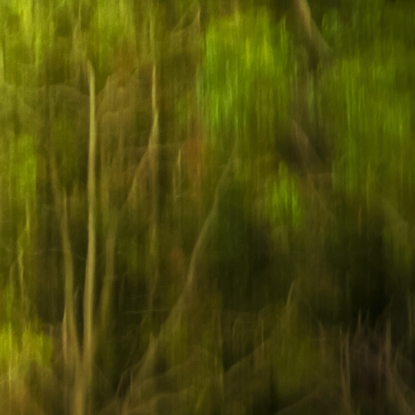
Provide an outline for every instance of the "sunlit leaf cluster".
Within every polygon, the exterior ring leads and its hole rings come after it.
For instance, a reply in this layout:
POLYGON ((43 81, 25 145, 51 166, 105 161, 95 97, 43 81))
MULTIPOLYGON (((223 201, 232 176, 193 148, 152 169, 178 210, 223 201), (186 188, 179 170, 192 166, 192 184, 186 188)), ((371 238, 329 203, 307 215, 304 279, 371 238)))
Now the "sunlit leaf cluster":
POLYGON ((223 19, 210 26, 206 37, 204 61, 200 70, 199 85, 199 99, 202 105, 207 123, 218 146, 229 150, 236 142, 247 152, 257 153, 258 149, 266 147, 273 138, 277 128, 281 128, 287 116, 290 82, 288 71, 289 48, 290 44, 284 21, 272 26, 268 14, 264 11, 259 11, 229 19, 223 19))
POLYGON ((284 163, 280 163, 277 180, 271 180, 265 194, 268 195, 267 211, 269 212, 270 219, 275 229, 280 230, 287 227, 294 231, 298 231, 300 230, 303 217, 303 209, 300 197, 298 186, 295 179, 288 171, 287 167, 284 163))

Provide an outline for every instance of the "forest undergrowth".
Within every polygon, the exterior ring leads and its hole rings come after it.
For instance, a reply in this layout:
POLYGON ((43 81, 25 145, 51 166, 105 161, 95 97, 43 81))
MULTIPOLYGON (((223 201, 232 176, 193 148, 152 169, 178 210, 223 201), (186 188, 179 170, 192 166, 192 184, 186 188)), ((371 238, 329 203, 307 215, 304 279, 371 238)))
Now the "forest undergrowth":
POLYGON ((415 303, 414 296, 415 150, 414 3, 406 0, 281 0, 157 1, 17 0, 0 4, 0 197, 0 413, 7 415, 267 415, 411 415, 415 407, 415 303))

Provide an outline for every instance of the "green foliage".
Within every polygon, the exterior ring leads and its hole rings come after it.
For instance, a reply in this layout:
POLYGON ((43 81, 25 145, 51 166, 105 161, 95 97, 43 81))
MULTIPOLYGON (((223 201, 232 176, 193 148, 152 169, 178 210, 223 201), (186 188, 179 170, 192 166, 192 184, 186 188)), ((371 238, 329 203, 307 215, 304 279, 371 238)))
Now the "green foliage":
POLYGON ((274 228, 278 229, 283 228, 289 228, 296 232, 300 230, 303 218, 303 209, 300 198, 298 186, 294 177, 289 172, 286 165, 280 162, 278 176, 277 180, 270 179, 265 195, 269 195, 266 205, 266 209, 269 213, 269 216, 274 228))
MULTIPOLYGON (((332 11, 323 17, 323 35, 342 53, 335 64, 325 72, 320 92, 323 111, 326 115, 325 124, 327 136, 331 138, 332 153, 336 155, 332 168, 333 185, 336 191, 344 192, 348 200, 356 203, 373 215, 380 206, 385 219, 385 225, 382 234, 386 255, 394 272, 387 284, 398 286, 410 284, 413 267, 413 248, 408 235, 408 225, 414 218, 415 197, 413 189, 415 169, 413 161, 415 154, 413 137, 414 101, 410 92, 415 84, 412 67, 415 61, 413 45, 414 35, 411 22, 414 16, 415 8, 401 3, 394 4, 378 1, 356 0, 347 5, 339 12, 332 11)), ((357 227, 357 218, 346 226, 357 227)), ((368 247, 370 239, 362 243, 368 247)), ((362 240, 373 237, 366 234, 362 240)), ((359 213, 359 224, 363 220, 359 213)), ((345 256, 352 257, 352 251, 345 256)))
MULTIPOLYGON (((20 213, 28 212, 34 208, 36 199, 37 167, 37 156, 33 137, 28 135, 22 135, 9 140, 3 139, 0 143, 0 150, 4 157, 0 170, 0 174, 8 180, 9 191, 7 195, 10 197, 11 207, 20 213)), ((7 197, 5 193, 3 197, 7 197)))
POLYGON ((97 56, 99 61, 99 69, 105 73, 108 73, 113 70, 122 47, 127 38, 130 42, 135 38, 134 11, 133 3, 129 0, 110 0, 103 2, 98 2, 92 21, 91 27, 90 38, 92 42, 92 50, 95 56, 97 56))
POLYGON ((395 41, 403 41, 408 47, 413 47, 415 40, 415 34, 413 28, 413 24, 415 17, 415 9, 412 1, 407 4, 403 2, 396 2, 399 4, 388 4, 388 6, 384 12, 384 17, 382 21, 383 32, 388 36, 395 41))
POLYGON ((1 35, 6 39, 4 52, 5 66, 5 79, 11 83, 35 86, 43 70, 47 55, 53 42, 53 37, 54 29, 52 20, 48 18, 49 14, 48 8, 40 2, 34 2, 30 0, 15 0, 6 7, 3 8, 2 18, 4 21, 5 32, 1 35))
POLYGON ((332 178, 334 190, 337 194, 343 194, 345 198, 341 203, 345 212, 339 219, 347 218, 344 228, 339 230, 337 249, 345 254, 335 267, 349 279, 348 285, 352 298, 347 299, 354 317, 364 307, 373 309, 372 317, 376 318, 388 301, 383 292, 383 284, 396 287, 408 284, 413 267, 413 251, 407 235, 409 225, 404 219, 413 220, 415 203, 413 188, 415 146, 412 137, 411 122, 412 100, 405 87, 405 75, 410 70, 403 63, 408 61, 407 48, 402 41, 378 40, 370 50, 356 48, 355 53, 340 57, 324 75, 324 81, 320 90, 323 113, 327 115, 325 122, 326 133, 330 140, 331 153, 335 155, 332 165, 332 178), (385 270, 389 267, 394 270, 393 277, 388 277, 385 270), (372 219, 380 215, 384 219, 377 222, 372 219), (376 304, 373 297, 384 298, 376 304), (389 262, 382 262, 385 255, 389 262))
POLYGON ((403 97, 391 91, 390 87, 395 77, 395 66, 392 60, 385 65, 380 62, 369 60, 362 56, 339 59, 326 75, 324 86, 321 91, 324 111, 331 116, 327 124, 332 140, 330 144, 336 157, 333 167, 333 181, 336 189, 343 188, 351 195, 355 194, 366 195, 368 202, 380 191, 392 194, 397 191, 396 184, 399 183, 405 186, 409 173, 412 169, 410 160, 413 148, 410 138, 410 117, 408 97, 403 97), (338 90, 343 91, 339 95, 338 90))
POLYGON ((186 16, 187 18, 187 13, 196 7, 197 7, 198 3, 193 0, 176 0, 172 1, 176 16, 186 16))
POLYGON ((13 161, 13 171, 16 178, 16 188, 18 200, 30 200, 34 202, 36 193, 37 171, 37 156, 33 137, 28 135, 19 136, 15 145, 13 161))
POLYGON ((324 14, 322 22, 322 34, 327 43, 337 51, 343 50, 347 46, 348 36, 345 29, 346 24, 343 20, 339 11, 335 9, 333 9, 328 12, 324 14))
POLYGON ((390 20, 385 9, 385 0, 351 0, 353 1, 343 2, 342 6, 339 10, 333 9, 324 14, 322 21, 322 34, 326 41, 339 53, 343 52, 352 53, 358 48, 371 48, 378 43, 381 37, 384 27, 385 20, 390 20))
POLYGON ((257 154, 269 149, 274 139, 277 128, 281 128, 287 119, 290 84, 290 77, 287 70, 290 48, 290 43, 283 19, 278 25, 272 25, 266 11, 262 10, 255 13, 251 12, 237 17, 234 21, 223 19, 210 25, 206 38, 204 62, 200 69, 198 80, 198 97, 204 113, 205 119, 216 145, 227 154, 237 141, 245 157, 254 158, 257 154))
MULTIPOLYGON (((0 112, 6 123, 0 142, 2 161, 0 172, 2 205, 0 211, 2 276, 9 274, 19 292, 8 286, 0 291, 0 375, 23 374, 33 361, 44 367, 51 364, 52 343, 27 316, 33 292, 42 292, 39 302, 63 287, 61 240, 51 186, 48 150, 55 153, 60 182, 68 191, 68 217, 76 277, 74 297, 81 304, 87 236, 87 192, 81 187, 86 181, 88 124, 77 117, 88 112, 80 103, 73 113, 57 108, 50 99, 55 89, 31 87, 60 82, 79 93, 86 58, 91 59, 97 72, 97 91, 115 71, 114 94, 123 94, 124 80, 137 69, 138 98, 126 108, 110 107, 120 132, 127 131, 126 141, 117 141, 118 156, 101 157, 97 180, 112 166, 120 167, 108 183, 108 194, 140 194, 128 200, 129 215, 124 208, 119 211, 120 225, 114 237, 115 253, 108 252, 105 213, 110 207, 102 194, 97 206, 97 303, 108 300, 99 297, 104 274, 114 253, 114 293, 108 332, 98 347, 96 362, 108 379, 108 391, 120 381, 122 371, 145 354, 152 364, 151 350, 156 351, 155 365, 162 372, 177 368, 199 396, 196 412, 207 414, 225 404, 223 413, 249 413, 251 389, 255 389, 259 361, 242 373, 247 379, 232 379, 246 356, 262 344, 265 357, 271 350, 274 380, 283 403, 324 384, 321 379, 340 379, 334 368, 339 363, 313 328, 313 323, 353 325, 359 314, 372 313, 373 325, 389 303, 388 287, 412 288, 414 264, 415 176, 414 152, 415 88, 414 9, 410 1, 351 0, 321 16, 335 1, 319 0, 323 35, 337 57, 310 70, 307 59, 313 60, 313 40, 294 49, 283 19, 278 23, 253 0, 196 1, 74 0, 47 1, 11 0, 0 15, 0 82, 17 84, 15 106, 6 97, 0 112), (283 146, 293 117, 318 153, 320 140, 328 140, 329 149, 321 175, 299 176, 281 162, 275 172, 275 158, 284 158, 283 146), (156 102, 159 111, 160 157, 158 175, 148 163, 147 143, 151 128, 152 63, 157 62, 156 102), (194 299, 201 294, 194 309, 176 302, 182 292, 191 251, 196 262, 194 299), (159 279, 154 282, 154 243, 146 237, 150 210, 157 212, 159 279), (217 210, 209 212, 222 168, 234 146, 238 151, 224 185, 219 186, 217 210), (51 134, 51 147, 44 147, 45 138, 23 133, 32 114, 51 134), (284 305, 290 287, 287 304, 269 317, 269 325, 249 312, 280 301, 284 305), (198 358, 187 367, 192 350, 200 347, 207 353, 210 385, 205 386, 205 371, 198 358), (159 180, 158 209, 147 195, 152 178, 159 180), (198 60, 200 33, 196 19, 200 7, 204 40, 203 61, 198 60), (183 140, 196 136, 204 154, 183 147, 183 140), (193 201, 193 172, 202 182, 193 201), (45 149, 43 178, 37 147, 45 149), (166 258, 172 247, 179 247, 178 257, 166 258), (208 217, 207 240, 199 233, 208 217), (235 313, 226 331, 226 312, 235 313), (167 34, 166 21, 176 28, 167 34), (198 62, 197 88, 193 75, 198 62), (48 108, 56 117, 48 121, 48 108), (306 310, 315 314, 312 324, 306 310)), ((154 401, 140 402, 139 383, 131 369, 131 396, 121 388, 117 399, 125 412, 144 409, 176 397, 180 384, 161 394, 155 381, 154 401)), ((43 308, 45 317, 54 321, 62 315, 61 304, 43 308)), ((105 105, 98 105, 98 130, 104 130, 105 105)), ((281 13, 292 1, 261 1, 262 6, 277 2, 281 13)), ((412 331, 413 307, 408 304, 408 327, 412 331)), ((286 147, 303 149, 308 146, 290 141, 286 147)), ((78 309, 76 327, 82 327, 82 311, 78 309)), ((266 395, 267 381, 258 387, 266 395)), ((311 37, 319 38, 315 26, 311 37)))
POLYGON ((11 325, 0 328, 0 374, 8 370, 14 371, 15 370, 21 371, 27 369, 30 362, 35 362, 46 365, 50 364, 52 352, 52 344, 50 339, 45 337, 42 333, 36 332, 29 328, 25 329, 21 336, 14 333, 11 325))
POLYGON ((351 33, 353 33, 353 40, 358 42, 361 44, 366 42, 371 43, 379 39, 379 36, 381 28, 381 23, 382 11, 384 3, 384 0, 355 0, 347 3, 350 3, 346 5, 350 8, 351 24, 351 33))
POLYGON ((12 286, 8 285, 0 292, 3 300, 0 304, 0 314, 5 317, 0 320, 0 375, 8 371, 20 373, 28 368, 29 362, 35 362, 46 365, 50 363, 52 352, 52 341, 37 329, 35 324, 28 324, 23 328, 20 320, 19 309, 12 286))

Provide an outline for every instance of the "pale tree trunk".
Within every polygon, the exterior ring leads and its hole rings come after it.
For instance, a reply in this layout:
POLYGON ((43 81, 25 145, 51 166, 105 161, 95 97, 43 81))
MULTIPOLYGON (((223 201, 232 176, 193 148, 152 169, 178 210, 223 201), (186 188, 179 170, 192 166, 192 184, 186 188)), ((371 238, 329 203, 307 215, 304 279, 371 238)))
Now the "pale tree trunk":
POLYGON ((153 321, 154 298, 159 276, 159 193, 160 193, 159 184, 159 111, 157 103, 157 73, 155 31, 156 17, 153 11, 150 20, 150 36, 151 52, 153 60, 152 83, 152 97, 151 95, 153 122, 149 143, 149 162, 151 207, 150 218, 149 235, 150 267, 151 271, 149 277, 150 278, 149 285, 150 290, 149 299, 149 309, 150 321, 153 321))
POLYGON ((75 376, 74 395, 74 408, 73 415, 84 415, 91 414, 92 410, 92 393, 94 354, 95 347, 94 340, 94 322, 95 278, 96 254, 96 154, 96 147, 97 137, 96 133, 95 106, 95 75, 92 65, 88 60, 87 65, 89 80, 90 106, 90 123, 87 188, 88 196, 88 242, 85 277, 83 305, 83 343, 82 358, 75 376))
MULTIPOLYGON (((62 324, 62 346, 65 383, 69 385, 74 381, 74 377, 80 366, 80 357, 79 343, 76 325, 76 318, 74 302, 74 273, 73 260, 69 232, 66 192, 61 192, 55 158, 52 153, 50 159, 52 190, 57 213, 60 230, 63 253, 64 265, 64 314, 62 324)), ((66 405, 72 406, 71 397, 65 396, 66 405)))
POLYGON ((324 59, 331 55, 332 50, 327 44, 321 34, 311 15, 310 9, 307 0, 293 0, 293 5, 295 16, 299 23, 300 28, 307 43, 313 58, 319 60, 324 59))
POLYGON ((84 331, 82 349, 81 353, 76 326, 76 316, 74 302, 74 271, 67 211, 67 196, 60 186, 55 158, 53 153, 50 158, 52 185, 55 205, 57 209, 64 257, 64 266, 65 286, 64 290, 65 302, 62 331, 64 366, 65 376, 67 384, 73 384, 73 399, 68 398, 70 411, 73 415, 85 415, 91 413, 92 403, 91 391, 93 378, 94 346, 94 323, 93 318, 94 312, 96 248, 96 175, 95 171, 96 157, 96 141, 95 100, 95 77, 92 65, 88 62, 88 69, 90 89, 90 126, 88 172, 88 247, 86 265, 83 305, 83 325, 84 331))
POLYGON ((84 326, 83 349, 82 370, 80 374, 83 378, 84 385, 83 392, 85 395, 83 409, 84 412, 76 412, 77 415, 81 415, 91 413, 91 390, 93 378, 94 348, 94 323, 93 319, 94 313, 95 287, 96 247, 96 148, 97 142, 95 112, 95 75, 92 65, 89 61, 87 65, 89 80, 90 106, 90 125, 87 187, 88 195, 88 244, 86 264, 85 281, 83 305, 83 316, 84 326))

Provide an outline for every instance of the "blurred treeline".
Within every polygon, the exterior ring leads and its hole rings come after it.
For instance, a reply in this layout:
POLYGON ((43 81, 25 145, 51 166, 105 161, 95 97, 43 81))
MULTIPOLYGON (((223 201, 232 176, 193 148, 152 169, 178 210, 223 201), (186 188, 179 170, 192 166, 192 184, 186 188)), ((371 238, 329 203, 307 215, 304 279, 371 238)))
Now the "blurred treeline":
POLYGON ((0 413, 6 415, 128 415, 414 414, 415 402, 415 2, 406 0, 0 0, 0 413))

